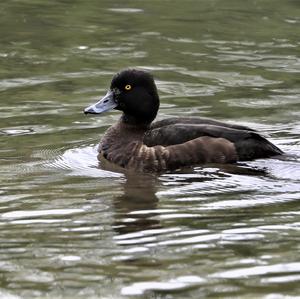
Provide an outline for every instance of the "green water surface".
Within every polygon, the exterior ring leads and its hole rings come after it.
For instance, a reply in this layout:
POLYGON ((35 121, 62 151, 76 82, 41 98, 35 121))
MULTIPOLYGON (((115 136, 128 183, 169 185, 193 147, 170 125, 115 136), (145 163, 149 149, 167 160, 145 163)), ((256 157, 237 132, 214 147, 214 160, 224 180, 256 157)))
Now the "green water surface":
POLYGON ((156 0, 152 1, 40 0, 3 0, 0 4, 0 181, 0 299, 35 298, 258 298, 271 299, 300 298, 300 211, 299 207, 300 193, 300 76, 300 2, 296 0, 156 0), (114 170, 108 171, 97 160, 97 144, 104 131, 120 117, 117 111, 98 117, 86 117, 82 112, 84 108, 105 94, 114 73, 125 67, 139 67, 153 72, 161 99, 159 119, 174 116, 209 117, 250 126, 265 135, 289 155, 284 159, 264 159, 236 165, 212 165, 156 176, 135 174, 127 175, 114 170))

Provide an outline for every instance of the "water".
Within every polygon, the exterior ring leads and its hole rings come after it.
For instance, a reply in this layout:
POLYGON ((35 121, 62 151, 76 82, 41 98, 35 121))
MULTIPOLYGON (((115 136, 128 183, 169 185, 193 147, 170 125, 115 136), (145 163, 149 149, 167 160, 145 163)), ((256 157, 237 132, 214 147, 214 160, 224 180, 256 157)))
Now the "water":
POLYGON ((300 168, 299 134, 300 124, 299 50, 300 22, 300 1, 259 0, 255 1, 220 0, 156 1, 75 1, 7 0, 0 3, 0 26, 1 38, 0 61, 1 140, 0 239, 0 298, 266 298, 300 298, 299 230, 300 168), (265 159, 229 166, 212 165, 158 176, 125 174, 116 169, 108 169, 97 161, 96 148, 100 135, 120 117, 116 111, 97 118, 84 116, 81 110, 106 92, 112 75, 121 68, 134 66, 142 67, 154 72, 161 99, 160 118, 183 115, 210 117, 250 126, 261 132, 288 154, 286 159, 265 159))

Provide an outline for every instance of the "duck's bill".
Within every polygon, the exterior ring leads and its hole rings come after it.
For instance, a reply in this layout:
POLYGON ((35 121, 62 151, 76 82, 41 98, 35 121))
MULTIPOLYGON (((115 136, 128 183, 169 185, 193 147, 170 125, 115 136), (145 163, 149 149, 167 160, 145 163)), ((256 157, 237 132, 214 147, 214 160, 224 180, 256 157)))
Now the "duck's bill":
POLYGON ((116 107, 117 105, 117 104, 114 99, 114 96, 113 91, 109 90, 107 93, 101 100, 94 104, 84 109, 84 113, 87 114, 99 114, 112 109, 116 107))

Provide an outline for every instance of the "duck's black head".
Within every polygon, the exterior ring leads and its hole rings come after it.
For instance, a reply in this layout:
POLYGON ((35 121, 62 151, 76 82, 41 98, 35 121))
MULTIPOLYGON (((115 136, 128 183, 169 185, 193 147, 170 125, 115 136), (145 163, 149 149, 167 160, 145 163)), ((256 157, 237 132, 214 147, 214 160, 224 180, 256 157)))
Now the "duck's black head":
POLYGON ((110 88, 105 96, 95 104, 90 106, 84 110, 84 114, 99 114, 111 109, 115 109, 123 111, 122 120, 127 123, 134 124, 150 124, 156 116, 159 106, 159 98, 154 80, 150 73, 139 69, 125 69, 116 74, 113 78, 111 82, 110 88))

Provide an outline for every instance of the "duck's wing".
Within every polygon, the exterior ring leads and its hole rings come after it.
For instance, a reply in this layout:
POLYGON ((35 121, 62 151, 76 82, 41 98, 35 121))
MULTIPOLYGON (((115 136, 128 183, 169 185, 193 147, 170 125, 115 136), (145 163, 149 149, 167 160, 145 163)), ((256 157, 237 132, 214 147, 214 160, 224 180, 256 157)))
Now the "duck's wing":
POLYGON ((197 118, 183 117, 177 118, 179 117, 172 117, 174 118, 169 118, 158 121, 155 122, 151 124, 151 129, 161 128, 166 126, 173 125, 180 125, 184 124, 189 125, 213 125, 228 128, 239 129, 237 130, 256 131, 246 126, 239 125, 227 123, 207 118, 197 118))
POLYGON ((155 128, 147 131, 144 137, 144 142, 147 146, 164 145, 162 146, 178 145, 188 141, 192 141, 197 138, 206 136, 225 139, 233 143, 237 152, 239 160, 250 160, 260 158, 264 158, 276 155, 279 155, 283 153, 281 150, 256 132, 215 125, 201 124, 182 124, 178 123, 178 124, 167 125, 155 128))
POLYGON ((179 169, 180 168, 194 166, 209 163, 233 163, 237 161, 237 153, 233 143, 223 138, 216 138, 207 136, 203 136, 183 143, 165 146, 160 145, 150 146, 144 144, 142 140, 138 140, 134 138, 130 141, 124 144, 118 140, 110 146, 101 146, 98 158, 101 162, 104 159, 129 170, 134 169, 135 171, 148 172, 160 172, 179 169))
POLYGON ((175 170, 180 168, 194 166, 209 163, 233 163, 237 161, 237 155, 235 147, 233 143, 223 138, 215 138, 204 136, 180 144, 165 146, 157 145, 149 147, 140 141, 133 142, 122 148, 121 160, 118 160, 118 155, 108 155, 107 159, 128 169, 133 169, 137 171, 148 172, 159 172, 171 170, 175 170))

